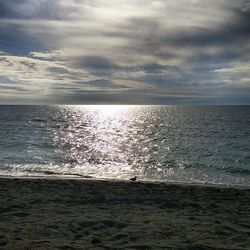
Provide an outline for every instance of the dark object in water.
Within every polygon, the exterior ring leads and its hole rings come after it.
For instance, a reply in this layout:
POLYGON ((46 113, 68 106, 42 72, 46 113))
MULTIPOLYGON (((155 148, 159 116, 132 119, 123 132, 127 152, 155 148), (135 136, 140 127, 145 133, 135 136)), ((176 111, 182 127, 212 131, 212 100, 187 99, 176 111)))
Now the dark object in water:
POLYGON ((47 120, 39 118, 36 118, 31 121, 33 122, 39 122, 43 123, 47 122, 47 120))
POLYGON ((130 181, 136 181, 137 177, 136 175, 135 177, 131 178, 130 181))

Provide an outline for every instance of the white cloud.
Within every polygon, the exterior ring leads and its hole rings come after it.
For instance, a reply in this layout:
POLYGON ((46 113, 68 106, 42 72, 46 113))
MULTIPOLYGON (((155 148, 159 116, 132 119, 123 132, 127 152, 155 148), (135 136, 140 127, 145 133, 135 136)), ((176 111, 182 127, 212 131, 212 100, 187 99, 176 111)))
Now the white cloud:
POLYGON ((215 70, 216 74, 217 74, 217 78, 231 86, 239 87, 241 86, 250 88, 250 62, 246 63, 247 62, 238 62, 234 63, 228 64, 226 68, 222 68, 215 70))
POLYGON ((31 93, 35 93, 46 94, 50 93, 57 84, 62 84, 67 85, 74 81, 83 81, 81 82, 92 80, 97 78, 90 75, 84 70, 76 69, 69 68, 64 62, 56 59, 59 52, 58 51, 54 52, 37 53, 37 52, 30 53, 30 56, 18 56, 2 53, 0 55, 0 76, 4 76, 13 81, 24 88, 31 93), (52 58, 54 60, 47 60, 52 58))

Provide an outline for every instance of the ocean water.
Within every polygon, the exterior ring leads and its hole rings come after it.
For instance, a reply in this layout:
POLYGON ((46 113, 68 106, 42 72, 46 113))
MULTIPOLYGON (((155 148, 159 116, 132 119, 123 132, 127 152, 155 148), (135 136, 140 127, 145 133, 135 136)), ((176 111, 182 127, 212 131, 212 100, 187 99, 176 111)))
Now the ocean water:
POLYGON ((136 175, 141 180, 172 182, 224 184, 229 185, 250 185, 250 106, 245 106, 0 106, 0 176, 66 176, 79 178, 86 177, 117 179, 128 179, 136 175))

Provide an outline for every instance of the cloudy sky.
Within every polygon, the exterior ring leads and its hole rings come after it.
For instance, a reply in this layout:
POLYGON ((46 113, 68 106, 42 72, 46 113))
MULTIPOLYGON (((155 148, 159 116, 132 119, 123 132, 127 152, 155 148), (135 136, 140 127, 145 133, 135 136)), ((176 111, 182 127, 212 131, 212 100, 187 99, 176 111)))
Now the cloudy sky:
POLYGON ((222 104, 250 104, 250 0, 105 0, 0 0, 0 103, 91 104, 222 104))

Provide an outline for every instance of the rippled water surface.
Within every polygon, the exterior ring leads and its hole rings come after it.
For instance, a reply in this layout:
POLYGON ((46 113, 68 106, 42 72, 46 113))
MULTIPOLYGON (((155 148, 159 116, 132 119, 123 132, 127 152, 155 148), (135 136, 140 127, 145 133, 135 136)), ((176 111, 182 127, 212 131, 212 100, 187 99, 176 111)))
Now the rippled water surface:
POLYGON ((87 176, 102 178, 129 179, 136 174, 141 180, 153 180, 191 182, 205 182, 219 184, 233 184, 250 185, 250 107, 244 106, 196 106, 192 107, 172 106, 55 106, 51 107, 43 106, 0 106, 0 175, 24 176, 49 175, 59 175, 80 177, 87 176))

